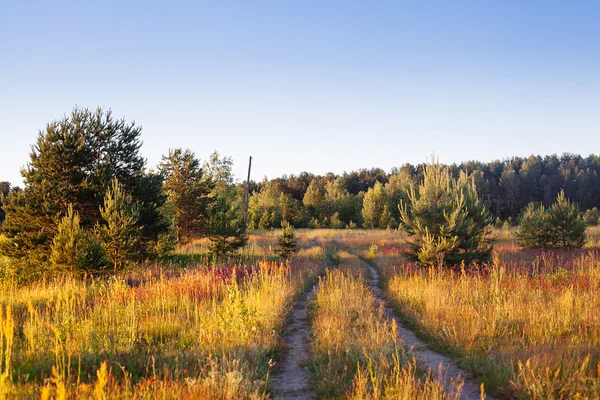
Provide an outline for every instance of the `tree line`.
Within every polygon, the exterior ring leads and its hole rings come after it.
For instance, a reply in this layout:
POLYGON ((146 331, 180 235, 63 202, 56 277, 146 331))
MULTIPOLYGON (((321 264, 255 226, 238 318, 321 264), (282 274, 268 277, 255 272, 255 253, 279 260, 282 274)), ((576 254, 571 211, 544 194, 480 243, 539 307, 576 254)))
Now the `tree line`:
POLYGON ((96 273, 119 270, 130 264, 159 257, 168 253, 178 243, 183 244, 196 237, 209 237, 211 251, 216 255, 223 255, 231 252, 245 243, 242 221, 241 203, 236 201, 238 188, 233 182, 231 159, 214 154, 202 166, 192 151, 179 149, 169 150, 156 170, 148 170, 141 154, 141 127, 113 117, 111 111, 76 109, 70 115, 50 123, 40 132, 30 154, 29 163, 20 171, 24 181, 24 188, 12 188, 6 183, 1 183, 0 256, 9 259, 14 272, 36 277, 48 272, 62 271, 96 273))
MULTIPOLYGON (((147 168, 146 161, 140 154, 141 128, 100 109, 93 111, 75 108, 69 116, 49 123, 39 134, 27 164, 21 171, 24 188, 13 188, 6 182, 0 183, 0 254, 21 270, 43 273, 47 270, 89 271, 118 270, 129 264, 162 256, 179 244, 185 244, 196 238, 208 237, 211 252, 217 256, 229 254, 245 244, 244 206, 245 183, 236 183, 232 171, 232 160, 215 152, 203 164, 191 150, 170 149, 155 170, 147 168)), ((600 157, 565 154, 542 157, 514 158, 486 163, 472 161, 448 166, 435 162, 416 165, 406 164, 387 173, 378 168, 322 176, 306 173, 249 183, 251 194, 246 227, 264 229, 285 227, 322 228, 402 228, 417 239, 414 249, 422 263, 433 263, 443 252, 446 262, 484 260, 491 250, 488 225, 529 220, 529 228, 522 230, 521 242, 543 247, 565 242, 566 236, 552 237, 539 234, 564 214, 581 231, 579 208, 571 208, 571 202, 585 209, 584 220, 591 224, 598 222, 600 157), (563 205, 550 207, 559 193, 558 202, 563 205), (436 236, 438 228, 449 237, 436 236), (456 255, 471 253, 471 259, 456 255), (433 224, 421 233, 426 222, 433 224)))
MULTIPOLYGON (((286 176, 251 184, 252 194, 250 205, 250 225, 255 228, 278 228, 283 220, 292 220, 295 226, 308 228, 317 227, 339 228, 350 227, 377 228, 398 228, 400 220, 399 202, 406 199, 411 187, 423 180, 427 163, 412 165, 407 163, 387 173, 379 168, 366 169, 340 174, 315 175, 305 172, 298 175, 286 176)), ((548 207, 554 202, 559 192, 563 191, 564 195, 586 212, 586 221, 590 224, 597 224, 600 205, 600 157, 592 154, 587 157, 566 153, 561 156, 553 155, 542 157, 533 155, 526 158, 517 157, 489 162, 471 161, 447 166, 453 178, 459 178, 461 171, 472 176, 479 196, 489 203, 489 208, 495 224, 500 224, 506 221, 515 225, 518 217, 530 202, 534 202, 548 207)))

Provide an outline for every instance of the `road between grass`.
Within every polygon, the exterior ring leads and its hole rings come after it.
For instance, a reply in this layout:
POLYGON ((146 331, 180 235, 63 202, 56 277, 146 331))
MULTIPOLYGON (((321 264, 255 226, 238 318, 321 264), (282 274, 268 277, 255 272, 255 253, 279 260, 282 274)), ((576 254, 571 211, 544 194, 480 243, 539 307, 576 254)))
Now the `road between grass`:
POLYGON ((310 327, 307 314, 308 304, 314 296, 315 290, 314 285, 296 304, 291 315, 291 320, 286 329, 284 340, 284 352, 281 358, 276 365, 272 378, 272 383, 274 398, 279 399, 306 400, 317 399, 310 385, 311 375, 309 371, 304 367, 310 359, 309 343, 310 327))
MULTIPOLYGON (((385 308, 385 312, 389 318, 395 320, 399 335, 409 349, 413 351, 417 360, 418 366, 433 373, 431 374, 442 373, 441 380, 448 391, 452 389, 452 383, 462 380, 464 381, 461 394, 461 398, 467 400, 478 400, 482 399, 480 384, 472 380, 466 378, 466 373, 450 358, 446 356, 429 349, 426 343, 419 339, 413 331, 405 327, 402 322, 395 314, 392 308, 386 306, 386 302, 379 285, 379 273, 373 266, 361 259, 362 262, 366 264, 370 272, 370 287, 379 302, 383 304, 385 308)), ((495 399, 489 395, 485 395, 485 399, 492 400, 495 399)))

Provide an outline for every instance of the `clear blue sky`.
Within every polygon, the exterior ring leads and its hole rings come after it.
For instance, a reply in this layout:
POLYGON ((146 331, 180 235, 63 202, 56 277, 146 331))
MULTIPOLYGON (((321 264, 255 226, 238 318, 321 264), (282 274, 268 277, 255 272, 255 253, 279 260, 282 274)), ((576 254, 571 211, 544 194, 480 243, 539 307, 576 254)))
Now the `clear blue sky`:
POLYGON ((71 112, 74 106, 111 108, 114 114, 143 125, 142 152, 151 168, 169 148, 190 148, 204 161, 213 150, 234 157, 236 177, 243 178, 249 154, 254 157, 252 178, 275 177, 283 174, 339 172, 376 166, 389 170, 406 162, 419 163, 433 152, 444 162, 570 152, 584 154, 600 152, 600 1, 438 1, 241 1, 237 2, 121 1, 88 2, 0 0, 0 179, 21 185, 19 170, 27 161, 30 146, 46 123, 71 112))

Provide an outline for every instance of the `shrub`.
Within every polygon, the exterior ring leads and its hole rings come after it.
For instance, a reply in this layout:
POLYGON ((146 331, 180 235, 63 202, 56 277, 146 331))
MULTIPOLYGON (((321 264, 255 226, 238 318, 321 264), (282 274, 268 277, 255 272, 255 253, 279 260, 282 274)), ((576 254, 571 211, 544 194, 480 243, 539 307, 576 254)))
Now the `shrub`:
POLYGON ((540 248, 549 247, 551 238, 549 232, 550 230, 548 220, 548 216, 543 205, 539 205, 532 202, 527 205, 519 218, 519 226, 517 234, 517 244, 522 248, 540 248))
POLYGON ((69 204, 67 213, 60 221, 57 228, 57 233, 54 237, 52 242, 49 260, 53 269, 61 271, 69 271, 73 272, 76 268, 76 259, 79 252, 80 254, 83 241, 83 231, 80 225, 80 221, 79 214, 73 211, 73 206, 69 204))
POLYGON ((99 209, 105 223, 99 227, 99 232, 105 252, 113 267, 115 272, 138 258, 140 254, 140 248, 141 228, 138 224, 140 217, 140 207, 124 189, 117 179, 115 178, 104 199, 104 205, 99 209))
POLYGON ((59 222, 57 228, 57 234, 54 236, 50 251, 50 255, 49 259, 52 269, 57 272, 66 272, 101 271, 107 267, 107 263, 106 254, 98 238, 91 232, 86 232, 80 225, 80 221, 79 214, 73 211, 72 205, 69 205, 67 213, 59 222))
POLYGON ((339 214, 340 213, 336 211, 332 216, 329 222, 329 227, 333 229, 340 229, 344 228, 345 225, 344 224, 340 219, 339 214))
POLYGON ((519 220, 519 229, 517 235, 519 247, 527 248, 545 248, 549 247, 560 248, 582 247, 585 242, 585 224, 580 215, 578 207, 565 198, 563 190, 558 194, 556 202, 550 208, 546 209, 531 202, 523 212, 519 220))
POLYGON ((210 211, 209 227, 208 236, 210 240, 209 249, 210 253, 215 257, 229 256, 231 255, 246 244, 248 237, 245 232, 241 215, 241 211, 238 204, 231 201, 231 196, 219 195, 210 211))
POLYGON ((600 210, 597 209, 599 208, 594 207, 594 208, 586 210, 584 214, 583 215, 583 220, 587 226, 597 226, 599 222, 600 218, 600 210))
POLYGON ((282 223, 282 234, 278 236, 277 241, 277 254, 282 257, 287 259, 298 251, 297 243, 297 239, 295 235, 294 230, 292 226, 287 220, 282 223))

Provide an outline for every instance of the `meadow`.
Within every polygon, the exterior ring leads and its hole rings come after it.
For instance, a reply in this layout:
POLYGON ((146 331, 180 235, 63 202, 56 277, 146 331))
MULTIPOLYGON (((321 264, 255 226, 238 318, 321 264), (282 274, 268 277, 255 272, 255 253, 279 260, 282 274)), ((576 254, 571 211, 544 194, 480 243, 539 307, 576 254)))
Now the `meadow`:
POLYGON ((315 297, 308 302, 311 357, 302 364, 311 373, 311 390, 316 398, 377 399, 460 399, 461 385, 458 381, 449 392, 438 376, 421 368, 370 289, 364 259, 380 272, 382 291, 402 320, 435 350, 451 356, 475 381, 484 383, 485 391, 499 398, 547 399, 600 398, 600 299, 600 251, 597 230, 588 230, 589 240, 584 249, 559 251, 521 250, 515 245, 513 229, 496 230, 497 242, 492 262, 479 268, 419 267, 406 261, 402 255, 407 240, 400 232, 385 230, 297 230, 300 252, 288 262, 274 255, 278 231, 255 231, 238 257, 219 261, 209 258, 204 240, 199 240, 178 249, 168 260, 152 265, 141 265, 110 278, 64 276, 20 286, 8 276, 0 282, 0 394, 1 398, 84 399, 120 398, 125 399, 252 399, 276 397, 271 378, 285 349, 283 342, 287 322, 296 302, 314 285, 315 297))
POLYGON ((344 245, 363 257, 379 269, 384 278, 384 289, 400 317, 435 349, 456 358, 458 363, 477 379, 483 381, 488 392, 502 398, 543 399, 600 398, 600 301, 597 295, 600 285, 600 260, 597 229, 588 229, 588 242, 585 248, 568 250, 519 250, 514 239, 514 229, 495 231, 497 242, 491 264, 474 269, 434 267, 422 268, 405 261, 401 253, 406 247, 405 240, 397 232, 375 238, 357 236, 344 238, 344 245))
POLYGON ((307 243, 291 263, 275 259, 269 251, 274 237, 252 237, 245 254, 246 262, 238 264, 181 264, 190 259, 205 259, 201 242, 197 246, 197 257, 189 257, 191 249, 180 249, 171 263, 143 267, 109 279, 81 279, 68 276, 18 287, 8 279, 0 287, 2 356, 0 389, 3 397, 36 398, 146 398, 150 399, 209 398, 214 399, 263 398, 268 395, 269 374, 279 349, 280 337, 287 315, 297 295, 305 290, 325 265, 323 247, 307 243))

